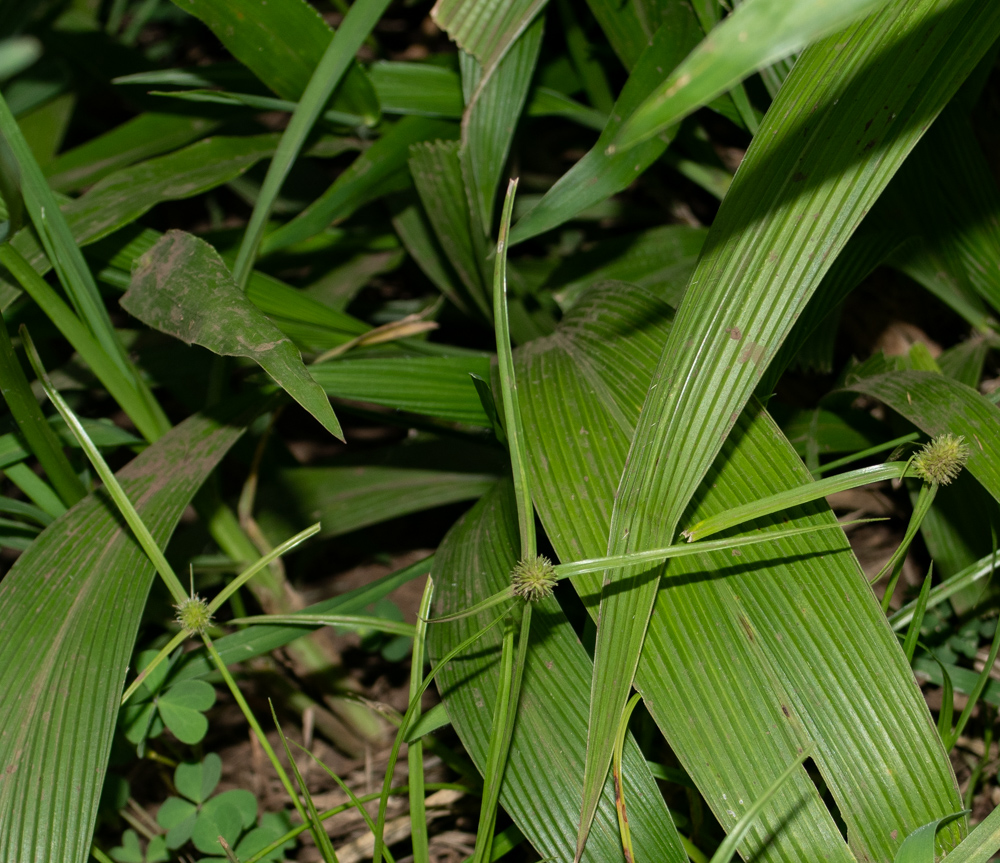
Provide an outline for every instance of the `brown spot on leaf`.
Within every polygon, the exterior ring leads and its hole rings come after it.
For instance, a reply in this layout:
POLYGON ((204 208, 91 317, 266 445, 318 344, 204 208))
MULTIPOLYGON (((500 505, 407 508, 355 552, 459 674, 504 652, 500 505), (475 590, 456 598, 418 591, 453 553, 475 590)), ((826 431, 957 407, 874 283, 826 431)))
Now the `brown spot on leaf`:
POLYGON ((782 703, 781 708, 781 709, 786 718, 790 718, 790 711, 788 707, 782 703))
POLYGON ((732 326, 727 330, 729 337, 733 340, 738 340, 742 337, 742 333, 740 329, 736 326, 732 326))
POLYGON ((745 632, 749 641, 751 642, 755 642, 755 637, 751 626, 746 617, 741 614, 738 615, 738 619, 745 632))
POLYGON ((793 174, 792 179, 793 182, 801 182, 805 180, 807 176, 806 174, 800 171, 798 171, 793 174))

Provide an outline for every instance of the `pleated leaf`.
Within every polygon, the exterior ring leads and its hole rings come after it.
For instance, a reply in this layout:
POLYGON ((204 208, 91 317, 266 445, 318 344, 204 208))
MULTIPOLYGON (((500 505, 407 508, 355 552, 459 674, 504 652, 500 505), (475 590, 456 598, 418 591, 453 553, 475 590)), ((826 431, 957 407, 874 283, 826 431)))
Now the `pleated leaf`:
POLYGON ((526 30, 538 13, 546 5, 546 0, 437 0, 431 11, 432 18, 463 50, 475 57, 485 70, 491 70, 506 54, 517 38, 526 30))
MULTIPOLYGON (((83 860, 87 857, 128 663, 154 569, 102 490, 88 496, 47 528, 11 568, 0 585, 0 619, 4 620, 0 657, 0 822, 0 859, 28 863, 83 860)), ((164 545, 189 501, 256 413, 213 418, 198 415, 177 426, 118 473, 119 480, 156 540, 164 545)))
MULTIPOLYGON (((1000 7, 957 0, 900 1, 885 6, 879 14, 804 51, 765 118, 717 216, 654 375, 619 486, 607 547, 609 555, 656 547, 673 541, 680 517, 740 415, 755 385, 836 256, 915 143, 1000 31, 1000 7)), ((612 738, 634 674, 657 587, 655 568, 631 579, 626 589, 614 583, 631 574, 618 570, 607 572, 596 645, 584 825, 610 763, 612 738)))
MULTIPOLYGON (((531 638, 514 732, 499 802, 544 859, 571 862, 585 746, 585 720, 591 662, 554 598, 539 601, 533 610, 531 638)), ((520 544, 512 483, 505 479, 455 525, 437 552, 432 573, 438 598, 435 615, 460 611, 509 584, 520 544)), ((499 681, 500 635, 495 629, 439 673, 438 687, 460 740, 481 771, 485 765, 493 710, 499 681)), ((687 859, 654 780, 630 734, 622 757, 636 859, 683 863, 687 859)), ((592 842, 584 859, 594 863, 622 859, 611 779, 604 786, 592 842)), ((427 650, 435 663, 451 647, 492 620, 496 609, 456 621, 429 626, 427 650)))
MULTIPOLYGON (((818 745, 813 757, 847 826, 850 851, 805 770, 799 771, 769 804, 740 850, 747 859, 799 863, 803 860, 889 860, 906 835, 920 825, 960 809, 954 777, 907 664, 842 533, 827 531, 767 545, 671 561, 660 584, 635 682, 656 722, 724 828, 729 830, 810 739, 818 745)), ((661 300, 638 288, 611 283, 584 297, 552 337, 526 345, 516 356, 536 509, 561 562, 603 555, 619 475, 673 313, 661 300)), ((756 404, 745 409, 687 513, 686 522, 810 481, 810 475, 768 415, 756 404)), ((745 532, 833 522, 826 505, 812 504, 750 523, 745 532)), ((602 580, 598 574, 573 579, 586 607, 594 617, 602 580)), ((938 837, 953 845, 961 832, 953 825, 938 837)))

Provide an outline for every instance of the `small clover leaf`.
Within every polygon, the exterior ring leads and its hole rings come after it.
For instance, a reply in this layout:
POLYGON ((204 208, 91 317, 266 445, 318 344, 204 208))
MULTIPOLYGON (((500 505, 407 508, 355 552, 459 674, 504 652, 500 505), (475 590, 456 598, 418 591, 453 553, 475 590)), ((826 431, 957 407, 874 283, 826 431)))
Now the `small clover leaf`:
POLYGON ((159 808, 156 818, 158 824, 167 831, 166 838, 166 846, 171 849, 177 849, 186 843, 191 835, 197 819, 198 807, 189 801, 176 797, 169 797, 159 808))
MULTIPOLYGON (((291 830, 292 824, 288 812, 268 812, 261 816, 259 826, 250 831, 240 842, 235 853, 240 860, 248 859, 291 830)), ((295 845, 295 840, 289 840, 262 858, 270 863, 276 863, 284 858, 284 852, 292 849, 295 845)))
POLYGON ((192 763, 188 762, 179 764, 175 770, 174 783, 178 792, 196 804, 201 804, 208 800, 221 778, 222 764, 220 756, 215 753, 208 753, 201 762, 192 763))
POLYGON ((166 843, 163 836, 155 836, 148 842, 145 853, 142 852, 138 836, 134 830, 128 829, 123 833, 121 845, 110 850, 109 855, 118 863, 162 863, 169 859, 166 843))
POLYGON ((187 680, 174 685, 157 697, 156 702, 160 715, 167 728, 183 743, 192 744, 199 742, 208 730, 208 721, 202 712, 211 708, 215 701, 216 695, 214 688, 208 683, 198 680, 187 680))
POLYGON ((239 837, 243 830, 242 815, 236 806, 228 802, 223 802, 208 811, 202 811, 197 820, 192 834, 191 839, 196 848, 203 853, 210 854, 217 853, 220 849, 217 837, 222 836, 231 847, 236 845, 239 837))

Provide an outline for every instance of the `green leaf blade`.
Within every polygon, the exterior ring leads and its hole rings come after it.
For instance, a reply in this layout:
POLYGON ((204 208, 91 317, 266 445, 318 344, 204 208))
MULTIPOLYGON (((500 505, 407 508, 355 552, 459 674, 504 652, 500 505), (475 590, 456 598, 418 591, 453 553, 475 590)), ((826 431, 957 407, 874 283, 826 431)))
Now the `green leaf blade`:
POLYGON ((123 308, 147 324, 191 344, 197 343, 221 355, 248 357, 256 362, 335 437, 342 439, 341 427, 323 390, 308 373, 296 348, 240 291, 218 253, 204 241, 180 231, 170 231, 148 252, 138 260, 130 288, 121 301, 123 308))

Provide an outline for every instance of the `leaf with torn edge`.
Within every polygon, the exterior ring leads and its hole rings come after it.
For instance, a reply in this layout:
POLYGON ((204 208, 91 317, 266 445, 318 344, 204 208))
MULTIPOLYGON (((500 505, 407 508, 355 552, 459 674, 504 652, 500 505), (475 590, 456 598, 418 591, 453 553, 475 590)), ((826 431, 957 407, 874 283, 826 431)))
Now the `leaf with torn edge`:
POLYGON ((280 386, 337 438, 343 440, 342 430, 324 391, 309 374, 296 347, 266 316, 255 307, 238 287, 221 257, 211 245, 189 233, 173 230, 168 232, 147 252, 137 259, 128 292, 121 298, 121 305, 129 313, 148 325, 190 344, 197 344, 221 355, 247 357, 259 364, 280 386))

